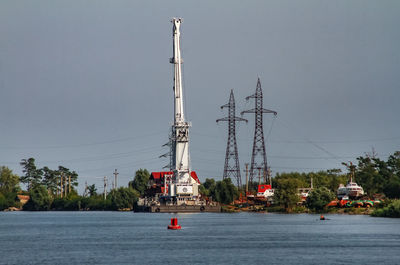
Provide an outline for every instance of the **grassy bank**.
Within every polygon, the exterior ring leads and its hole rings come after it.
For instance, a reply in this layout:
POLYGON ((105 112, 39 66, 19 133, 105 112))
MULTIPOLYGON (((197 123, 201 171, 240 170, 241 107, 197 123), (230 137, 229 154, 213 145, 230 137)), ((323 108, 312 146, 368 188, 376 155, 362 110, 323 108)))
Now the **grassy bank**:
POLYGON ((255 205, 247 207, 238 207, 234 205, 222 205, 222 212, 230 213, 245 212, 253 212, 276 213, 288 213, 293 214, 302 213, 319 214, 323 213, 336 214, 362 215, 369 215, 374 212, 374 208, 353 208, 355 207, 347 208, 327 208, 321 211, 317 211, 309 209, 304 206, 299 206, 293 207, 290 211, 286 211, 284 207, 280 206, 272 206, 268 207, 260 205, 255 205))
POLYGON ((382 208, 378 209, 376 209, 371 215, 371 216, 378 217, 383 217, 400 218, 400 200, 395 200, 391 202, 386 206, 382 208))

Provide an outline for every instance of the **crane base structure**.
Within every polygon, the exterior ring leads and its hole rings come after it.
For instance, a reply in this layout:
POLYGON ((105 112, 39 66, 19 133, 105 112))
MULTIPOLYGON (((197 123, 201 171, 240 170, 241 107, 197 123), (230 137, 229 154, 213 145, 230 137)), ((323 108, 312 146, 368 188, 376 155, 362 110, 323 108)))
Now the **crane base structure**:
POLYGON ((136 212, 162 213, 188 213, 209 212, 221 212, 221 206, 216 204, 214 205, 192 205, 194 206, 186 205, 187 206, 179 205, 181 206, 175 205, 164 205, 156 206, 158 205, 150 206, 136 206, 134 210, 136 212))

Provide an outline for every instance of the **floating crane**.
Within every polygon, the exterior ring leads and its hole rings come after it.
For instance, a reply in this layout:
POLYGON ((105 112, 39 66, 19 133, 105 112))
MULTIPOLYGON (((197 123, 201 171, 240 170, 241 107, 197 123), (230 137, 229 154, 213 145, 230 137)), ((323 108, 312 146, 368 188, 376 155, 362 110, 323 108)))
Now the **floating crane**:
POLYGON ((198 179, 193 179, 190 168, 189 141, 189 130, 190 124, 185 120, 184 109, 182 79, 182 65, 183 61, 181 56, 180 43, 180 27, 182 22, 182 18, 173 18, 171 22, 173 23, 173 56, 170 60, 170 63, 174 65, 174 82, 173 86, 174 96, 174 122, 172 126, 171 143, 172 166, 173 176, 168 182, 168 195, 180 197, 180 201, 182 201, 198 195, 198 179))
POLYGON ((191 171, 189 147, 189 132, 190 124, 185 120, 183 95, 182 76, 182 61, 180 46, 180 27, 182 22, 181 18, 172 18, 173 30, 173 56, 170 61, 174 68, 173 88, 174 96, 174 121, 170 132, 169 143, 165 145, 170 147, 170 152, 161 156, 162 157, 170 156, 169 171, 157 172, 152 172, 149 181, 149 188, 145 191, 146 196, 139 199, 134 211, 163 212, 217 212, 221 211, 220 205, 210 200, 204 199, 198 193, 200 182, 195 171, 191 171))

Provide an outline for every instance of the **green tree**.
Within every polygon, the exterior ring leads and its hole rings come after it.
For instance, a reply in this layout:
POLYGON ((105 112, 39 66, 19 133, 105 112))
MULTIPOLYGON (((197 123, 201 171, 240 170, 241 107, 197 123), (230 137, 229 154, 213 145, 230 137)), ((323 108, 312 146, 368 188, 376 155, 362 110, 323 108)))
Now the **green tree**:
POLYGON ((45 211, 50 209, 51 201, 51 199, 45 186, 37 184, 37 185, 31 187, 29 194, 30 198, 29 200, 23 207, 24 210, 35 211, 45 211))
POLYGON ((13 174, 11 170, 8 167, 2 166, 0 168, 0 193, 7 194, 5 193, 15 192, 19 190, 20 189, 19 184, 19 178, 17 175, 13 174))
POLYGON ((380 209, 376 209, 371 215, 375 217, 383 217, 400 218, 400 200, 394 200, 394 201, 389 204, 389 205, 385 207, 380 209))
POLYGON ((391 172, 399 177, 400 177, 400 151, 396 151, 394 154, 389 156, 387 163, 388 166, 391 170, 391 172))
POLYGON ((204 196, 208 197, 212 196, 211 193, 215 193, 215 191, 216 183, 214 179, 207 178, 205 182, 199 186, 199 192, 204 196))
POLYGON ((355 179, 352 180, 362 186, 366 194, 371 195, 378 193, 382 193, 385 180, 383 176, 378 169, 378 163, 381 164, 381 167, 385 166, 383 161, 382 161, 377 158, 372 158, 368 156, 361 156, 357 158, 358 162, 358 166, 355 169, 355 179))
POLYGON ((72 211, 76 211, 81 210, 83 203, 82 204, 83 197, 80 196, 74 192, 71 192, 71 193, 67 195, 67 197, 60 198, 60 197, 55 198, 52 203, 51 208, 51 209, 55 210, 72 211))
POLYGON ((4 211, 3 210, 8 208, 8 206, 9 208, 8 203, 5 197, 1 192, 0 194, 0 211, 4 211))
POLYGON ((42 168, 43 173, 43 177, 42 184, 46 186, 49 192, 53 195, 55 195, 56 194, 59 183, 59 172, 56 170, 51 170, 46 166, 42 168))
POLYGON ((137 200, 140 195, 139 192, 131 188, 121 187, 119 188, 111 191, 110 195, 111 201, 111 206, 113 210, 125 209, 126 208, 132 209, 137 200))
MULTIPOLYGON (((274 179, 273 177, 273 187, 277 187, 279 185, 278 183, 280 179, 295 179, 296 181, 296 185, 298 185, 298 187, 310 187, 310 173, 306 173, 292 172, 288 173, 282 172, 284 173, 277 173, 275 177, 274 179)), ((314 182, 316 181, 315 179, 314 182)))
POLYGON ((331 191, 324 187, 318 187, 320 188, 313 189, 310 193, 308 197, 307 196, 306 204, 308 208, 317 211, 322 211, 327 204, 332 200, 336 197, 335 196, 331 191))
POLYGON ((69 171, 71 170, 67 168, 62 166, 59 166, 57 171, 59 175, 62 175, 64 179, 63 184, 63 188, 64 192, 65 190, 69 191, 69 178, 71 181, 71 191, 75 190, 73 189, 78 186, 78 174, 74 171, 69 171))
POLYGON ((93 196, 85 198, 82 199, 82 206, 80 206, 84 209, 91 210, 112 210, 110 196, 107 196, 107 197, 106 201, 102 195, 93 195, 93 196))
POLYGON ((386 164, 387 164, 388 169, 391 173, 391 174, 384 186, 383 190, 386 196, 390 198, 400 198, 400 152, 396 151, 393 155, 389 156, 389 157, 386 164))
POLYGON ((41 169, 37 169, 34 158, 31 158, 27 159, 21 159, 23 160, 19 163, 23 168, 22 172, 26 175, 20 177, 20 181, 23 183, 27 184, 29 191, 31 187, 35 186, 41 182, 42 176, 43 173, 41 169))
POLYGON ((393 175, 387 183, 386 181, 385 187, 384 185, 383 191, 386 196, 390 198, 400 198, 400 177, 397 176, 397 175, 393 175))
POLYGON ((224 204, 228 204, 232 203, 234 199, 238 198, 238 191, 237 187, 233 184, 230 178, 226 178, 221 181, 217 181, 215 187, 215 189, 211 189, 210 194, 214 199, 216 201, 224 204))
POLYGON ((298 195, 298 189, 302 182, 294 178, 281 178, 276 181, 276 187, 274 195, 274 202, 285 207, 286 212, 290 212, 294 205, 295 206, 300 200, 300 199, 298 195))
POLYGON ((88 192, 90 197, 97 195, 97 189, 95 185, 96 184, 91 184, 93 185, 89 185, 88 188, 88 192))
POLYGON ((145 169, 140 169, 136 171, 135 174, 134 180, 129 182, 129 186, 134 189, 138 191, 142 197, 144 195, 147 188, 147 185, 149 181, 150 176, 149 172, 145 169))
POLYGON ((337 190, 340 184, 346 184, 348 178, 345 173, 344 175, 341 170, 342 169, 331 169, 326 171, 329 178, 329 183, 326 187, 331 191, 335 193, 336 193, 337 190))

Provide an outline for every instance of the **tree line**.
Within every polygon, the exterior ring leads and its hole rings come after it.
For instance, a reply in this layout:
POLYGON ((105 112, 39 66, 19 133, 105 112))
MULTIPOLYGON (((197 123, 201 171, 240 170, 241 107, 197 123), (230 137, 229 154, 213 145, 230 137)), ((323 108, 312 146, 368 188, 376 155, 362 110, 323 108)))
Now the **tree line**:
MULTIPOLYGON (((146 169, 140 169, 135 172, 135 176, 128 186, 112 190, 105 199, 103 194, 99 194, 94 184, 89 186, 85 196, 78 195, 76 189, 78 182, 78 173, 60 165, 57 169, 51 169, 47 167, 40 168, 36 166, 34 157, 21 161, 23 175, 19 177, 6 167, 0 167, 0 210, 13 206, 17 207, 21 206, 16 199, 17 194, 29 194, 31 199, 24 207, 25 210, 112 210, 128 208, 132 208, 138 198, 145 195, 150 175, 146 169), (21 191, 20 183, 26 184, 28 191, 21 191)), ((278 173, 272 180, 272 185, 275 190, 274 202, 289 211, 299 202, 298 189, 310 187, 312 182, 314 187, 307 200, 307 207, 314 210, 321 210, 330 200, 334 198, 339 184, 347 184, 349 177, 349 172, 343 172, 339 169, 332 169, 324 171, 302 173, 298 172, 278 173)), ((348 163, 343 163, 354 176, 357 183, 362 186, 367 195, 371 197, 378 195, 385 196, 390 199, 400 198, 400 152, 396 151, 385 161, 373 154, 366 154, 357 158, 356 164, 348 163)), ((205 197, 224 204, 232 203, 238 197, 240 193, 244 194, 244 187, 236 187, 229 178, 217 182, 211 178, 207 178, 199 188, 200 193, 205 197)), ((250 183, 249 187, 255 192, 258 183, 250 183)))
MULTIPOLYGON (((366 196, 371 198, 376 197, 385 197, 389 199, 400 199, 400 152, 398 151, 390 155, 387 160, 383 160, 374 154, 366 154, 357 158, 355 164, 351 163, 341 163, 347 167, 348 172, 344 172, 340 169, 332 169, 306 173, 298 172, 289 172, 277 173, 272 180, 272 186, 275 190, 274 199, 274 204, 280 206, 284 211, 290 212, 300 202, 299 192, 299 188, 313 188, 306 200, 305 205, 310 211, 320 211, 324 210, 325 205, 336 197, 336 192, 340 184, 346 185, 349 180, 350 173, 352 173, 356 182, 364 189, 366 196)), ((207 179, 200 187, 200 193, 207 197, 212 197, 213 200, 226 204, 232 203, 236 199, 240 193, 245 194, 245 186, 236 188, 228 178, 221 181, 216 181, 213 179, 207 179)), ((255 193, 258 185, 257 181, 248 185, 251 192, 255 193)))
POLYGON ((388 157, 386 161, 379 158, 374 154, 366 154, 357 158, 356 164, 342 162, 347 168, 349 172, 343 172, 339 169, 306 173, 290 172, 292 173, 278 173, 273 180, 273 185, 276 189, 275 198, 276 203, 284 207, 286 211, 290 211, 295 206, 299 200, 297 188, 310 187, 312 179, 314 190, 310 193, 306 203, 307 207, 313 210, 322 210, 324 206, 331 200, 335 198, 337 189, 340 183, 346 185, 349 179, 349 175, 353 174, 355 182, 363 187, 365 193, 369 198, 380 197, 385 197, 389 199, 400 199, 400 152, 398 151, 388 157))
POLYGON ((134 179, 128 183, 128 187, 122 187, 113 189, 107 194, 97 192, 97 187, 93 184, 88 186, 84 195, 79 195, 77 191, 78 181, 78 173, 60 165, 57 169, 51 169, 47 167, 39 168, 36 166, 34 158, 28 158, 21 161, 23 175, 19 176, 11 172, 13 171, 4 166, 0 167, 0 211, 12 207, 20 208, 21 204, 18 199, 17 195, 29 195, 29 201, 23 205, 23 210, 43 211, 52 210, 111 210, 132 209, 138 198, 143 195, 150 175, 146 169, 140 169, 136 171, 134 179), (26 184, 27 190, 23 191, 19 184, 26 184))

